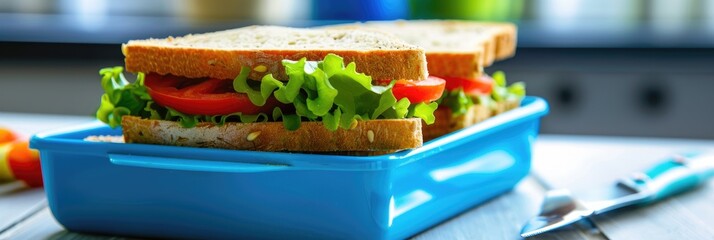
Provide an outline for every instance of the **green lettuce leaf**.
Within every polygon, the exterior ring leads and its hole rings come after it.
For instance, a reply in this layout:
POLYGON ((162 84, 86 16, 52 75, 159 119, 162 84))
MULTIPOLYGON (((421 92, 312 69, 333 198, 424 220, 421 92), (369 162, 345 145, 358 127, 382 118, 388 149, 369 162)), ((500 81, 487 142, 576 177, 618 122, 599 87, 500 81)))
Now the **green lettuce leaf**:
POLYGON ((438 103, 434 102, 430 103, 419 103, 410 107, 409 114, 406 116, 413 117, 411 116, 416 117, 423 119, 427 124, 433 124, 435 120, 435 117, 433 113, 438 107, 438 103))
POLYGON ((450 91, 446 89, 439 101, 440 105, 448 107, 451 111, 453 116, 458 116, 466 113, 470 107, 474 105, 474 100, 472 96, 469 96, 460 88, 450 91))
POLYGON ((491 108, 495 108, 496 102, 509 101, 521 99, 526 95, 525 83, 521 82, 517 82, 510 85, 507 84, 505 73, 501 71, 498 71, 491 74, 494 81, 491 94, 490 95, 474 96, 468 96, 460 87, 451 91, 447 90, 443 93, 441 98, 437 102, 442 106, 448 107, 451 111, 453 116, 458 116, 466 113, 469 108, 475 104, 485 105, 491 108))
MULTIPOLYGON (((393 83, 387 86, 372 86, 372 78, 356 71, 356 64, 350 62, 346 67, 342 58, 333 54, 328 54, 323 60, 318 62, 308 61, 304 58, 298 61, 283 60, 282 64, 285 68, 288 78, 287 83, 280 82, 271 75, 266 75, 262 80, 260 86, 252 86, 248 84, 247 75, 248 68, 242 69, 241 73, 234 81, 234 88, 237 92, 246 93, 254 104, 264 103, 271 95, 284 104, 292 104, 295 108, 296 116, 280 116, 285 121, 293 121, 297 118, 309 121, 321 121, 328 129, 335 130, 339 128, 350 129, 357 120, 415 117, 423 118, 429 124, 433 122, 433 112, 437 105, 419 104, 411 106, 408 100, 404 99, 397 101, 392 92, 393 83)), ((285 124, 294 128, 295 123, 285 124)))
POLYGON ((513 100, 520 99, 524 97, 526 93, 525 87, 525 83, 519 82, 514 83, 509 86, 507 84, 505 73, 501 71, 496 71, 492 76, 495 83, 492 89, 491 98, 496 101, 500 101, 513 100))
POLYGON ((209 116, 185 114, 170 108, 158 105, 151 99, 144 84, 144 74, 139 74, 134 82, 128 82, 122 73, 123 69, 119 67, 101 69, 102 85, 105 93, 102 97, 100 106, 97 111, 97 118, 113 127, 119 126, 123 115, 139 116, 150 119, 178 121, 183 127, 191 128, 203 121, 218 125, 230 122, 282 121, 285 128, 291 130, 299 128, 302 121, 318 121, 323 123, 326 128, 332 130, 353 128, 357 120, 386 119, 400 119, 408 117, 419 117, 429 124, 434 122, 434 111, 439 104, 433 103, 425 103, 411 104, 407 98, 397 100, 392 93, 393 82, 386 86, 373 86, 371 77, 357 72, 355 63, 350 63, 345 66, 342 57, 330 53, 321 61, 308 61, 304 58, 298 61, 285 60, 282 62, 288 77, 288 82, 279 81, 271 75, 266 75, 259 81, 248 80, 251 69, 243 66, 238 76, 233 80, 233 88, 236 92, 245 93, 253 104, 263 106, 271 96, 295 111, 287 114, 279 107, 274 108, 271 115, 266 114, 246 115, 239 113, 225 115, 209 116))
POLYGON ((135 83, 128 82, 122 73, 123 67, 115 67, 113 68, 105 68, 100 70, 101 80, 101 85, 105 92, 102 96, 100 104, 96 114, 96 118, 108 124, 112 127, 118 127, 121 123, 121 117, 125 115, 133 115, 142 116, 146 102, 150 99, 143 84, 144 74, 138 74, 135 83))

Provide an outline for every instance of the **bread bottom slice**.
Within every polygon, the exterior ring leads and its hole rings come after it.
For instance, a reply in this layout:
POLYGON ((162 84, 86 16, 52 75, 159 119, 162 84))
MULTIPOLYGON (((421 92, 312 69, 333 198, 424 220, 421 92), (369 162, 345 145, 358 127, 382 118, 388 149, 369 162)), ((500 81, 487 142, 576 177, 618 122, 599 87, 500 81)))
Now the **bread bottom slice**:
POLYGON ((452 116, 451 108, 445 107, 439 107, 434 113, 436 120, 433 124, 423 126, 423 133, 424 141, 428 141, 449 133, 472 125, 509 110, 516 108, 520 105, 520 100, 513 100, 510 101, 497 102, 494 108, 479 104, 474 105, 469 108, 466 113, 458 116, 452 116))
POLYGON ((356 127, 348 130, 342 129, 331 131, 325 128, 321 122, 302 122, 300 128, 294 131, 286 130, 281 122, 239 123, 228 123, 219 126, 212 123, 199 123, 196 127, 190 128, 181 127, 179 123, 174 121, 144 119, 134 116, 123 116, 122 121, 123 134, 125 142, 182 146, 246 150, 267 151, 312 152, 330 153, 361 152, 355 155, 373 155, 372 153, 387 153, 405 149, 417 148, 423 145, 421 119, 416 118, 402 119, 393 119, 358 121, 356 127))

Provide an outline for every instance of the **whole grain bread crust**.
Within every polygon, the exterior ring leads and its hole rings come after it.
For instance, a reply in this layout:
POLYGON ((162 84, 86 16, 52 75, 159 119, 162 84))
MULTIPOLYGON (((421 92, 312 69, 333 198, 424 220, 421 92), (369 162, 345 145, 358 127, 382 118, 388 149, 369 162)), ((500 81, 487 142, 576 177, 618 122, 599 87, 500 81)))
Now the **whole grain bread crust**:
MULTIPOLYGON (((452 52, 426 50, 429 74, 436 76, 447 77, 456 77, 472 79, 482 75, 484 68, 492 65, 495 61, 507 59, 515 55, 516 49, 517 30, 515 25, 508 23, 480 22, 458 21, 451 21, 450 19, 449 24, 461 25, 468 28, 470 25, 483 27, 486 26, 492 30, 485 32, 490 36, 482 39, 464 39, 464 41, 474 41, 472 44, 481 45, 480 50, 469 52, 471 53, 461 53, 461 55, 473 55, 468 58, 464 56, 456 57, 456 53, 452 52), (470 72, 465 70, 470 68, 470 72)), ((434 21, 435 26, 439 24, 439 21, 434 21)))
POLYGON ((443 34, 449 34, 447 29, 453 28, 475 32, 479 32, 478 36, 473 35, 453 37, 452 40, 470 42, 474 47, 469 48, 457 47, 451 49, 440 47, 435 49, 431 46, 421 45, 425 49, 428 66, 428 71, 430 75, 445 77, 457 77, 473 79, 483 74, 483 68, 490 66, 496 61, 512 57, 516 52, 517 28, 513 23, 448 20, 400 20, 398 21, 383 21, 326 26, 325 28, 340 29, 369 29, 382 31, 386 34, 391 34, 409 41, 414 38, 414 34, 420 34, 417 42, 411 42, 412 44, 425 43, 424 39, 434 39, 434 41, 426 41, 427 45, 431 42, 450 41, 444 39, 442 35, 429 33, 436 32, 443 34), (421 30, 415 33, 404 27, 419 26, 421 30))
POLYGON ((475 71, 473 66, 482 66, 484 61, 479 52, 475 53, 442 52, 433 52, 427 54, 426 57, 428 64, 429 74, 434 76, 447 77, 459 77, 471 79, 481 75, 482 69, 475 71))
POLYGON ((419 49, 362 51, 334 50, 243 50, 209 49, 150 46, 126 44, 123 47, 126 69, 131 72, 157 73, 164 75, 169 74, 193 78, 207 77, 221 79, 233 79, 239 74, 241 67, 245 66, 252 69, 249 79, 260 80, 264 75, 271 74, 278 80, 287 80, 287 76, 281 61, 285 59, 292 60, 299 60, 304 57, 311 61, 318 61, 323 59, 327 54, 332 53, 343 57, 346 63, 355 62, 357 67, 357 71, 372 77, 372 79, 405 79, 422 80, 428 76, 425 56, 423 50, 419 49), (262 68, 266 70, 262 72, 258 70, 262 68))
POLYGON ((272 26, 251 26, 216 32, 158 39, 134 40, 122 45, 126 68, 130 72, 156 73, 164 75, 169 74, 192 78, 201 78, 206 77, 222 79, 233 79, 238 75, 242 67, 248 67, 253 70, 249 77, 254 80, 260 80, 264 75, 271 74, 279 80, 288 80, 281 60, 298 60, 305 58, 310 61, 320 61, 329 53, 340 55, 346 63, 356 62, 357 71, 377 79, 401 79, 424 80, 428 75, 424 50, 391 35, 369 30, 347 30, 303 29, 272 26))
POLYGON ((360 155, 370 155, 364 153, 375 152, 384 153, 420 147, 423 143, 421 119, 414 118, 359 121, 353 129, 340 129, 333 131, 326 129, 321 122, 302 122, 300 128, 294 131, 286 130, 281 122, 239 123, 227 123, 220 126, 210 123, 203 122, 192 128, 182 128, 178 122, 172 121, 143 119, 135 116, 123 116, 122 121, 123 134, 125 142, 181 146, 267 151, 312 152, 334 153, 347 152, 360 152, 360 155))

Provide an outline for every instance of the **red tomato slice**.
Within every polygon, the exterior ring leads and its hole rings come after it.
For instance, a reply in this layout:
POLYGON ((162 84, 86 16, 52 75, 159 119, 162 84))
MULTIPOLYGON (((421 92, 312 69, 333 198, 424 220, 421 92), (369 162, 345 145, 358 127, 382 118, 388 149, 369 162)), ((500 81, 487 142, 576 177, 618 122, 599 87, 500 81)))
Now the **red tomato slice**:
POLYGON ((412 103, 432 102, 440 98, 443 93, 445 86, 445 81, 440 78, 431 76, 424 80, 420 81, 402 80, 397 80, 392 90, 393 93, 397 100, 404 98, 407 98, 412 103))
POLYGON ((149 94, 156 103, 160 105, 172 108, 182 113, 198 115, 225 115, 238 112, 245 114, 255 114, 264 112, 269 113, 279 103, 273 98, 269 98, 264 106, 256 106, 252 104, 246 94, 235 92, 233 88, 231 80, 209 79, 194 79, 172 76, 164 76, 156 74, 147 74, 143 83, 147 88, 149 94))
POLYGON ((458 88, 462 88, 465 93, 472 95, 480 95, 489 94, 492 90, 493 84, 493 80, 489 75, 483 74, 482 76, 475 79, 470 79, 455 77, 442 77, 446 82, 446 89, 450 91, 454 90, 458 88))

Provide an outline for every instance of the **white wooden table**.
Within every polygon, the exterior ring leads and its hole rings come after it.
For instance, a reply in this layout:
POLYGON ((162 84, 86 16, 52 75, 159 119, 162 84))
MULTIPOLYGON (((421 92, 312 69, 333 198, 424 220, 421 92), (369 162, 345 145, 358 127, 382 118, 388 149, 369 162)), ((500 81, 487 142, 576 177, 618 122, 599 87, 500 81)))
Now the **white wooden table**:
MULTIPOLYGON (((672 153, 690 150, 714 151, 714 141, 693 140, 541 135, 535 144, 532 174, 519 183, 513 190, 492 200, 478 206, 417 235, 415 239, 520 239, 518 232, 525 221, 537 213, 545 190, 556 188, 568 188, 581 200, 606 199, 614 193, 616 179, 635 171, 642 170, 672 153)), ((538 236, 534 239, 714 239, 714 181, 703 187, 647 207, 632 208, 584 221, 562 230, 538 236)), ((48 208, 42 189, 28 189, 18 182, 0 183, 0 239, 123 239, 119 237, 90 235, 65 231, 53 218, 48 208)), ((90 121, 91 117, 79 117, 0 113, 0 125, 13 128, 27 135, 43 130, 90 121)))

